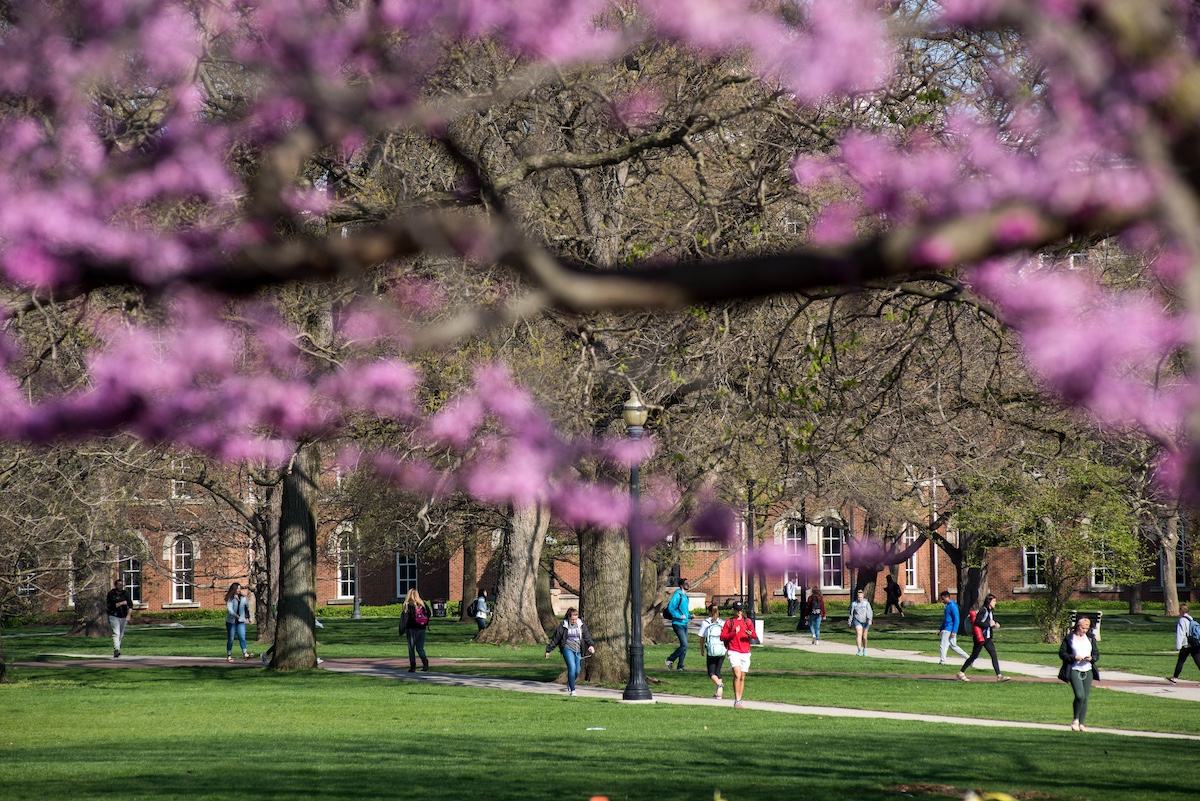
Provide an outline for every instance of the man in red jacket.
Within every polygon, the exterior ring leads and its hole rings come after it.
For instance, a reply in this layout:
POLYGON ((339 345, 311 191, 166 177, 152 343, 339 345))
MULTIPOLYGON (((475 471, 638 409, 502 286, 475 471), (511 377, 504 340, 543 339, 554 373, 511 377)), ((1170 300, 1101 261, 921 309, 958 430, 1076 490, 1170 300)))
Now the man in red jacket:
POLYGON ((735 601, 732 607, 735 615, 724 623, 720 638, 727 646, 729 660, 734 674, 735 708, 743 708, 742 699, 745 677, 750 665, 750 653, 751 641, 755 639, 756 633, 754 621, 744 616, 742 601, 735 601))

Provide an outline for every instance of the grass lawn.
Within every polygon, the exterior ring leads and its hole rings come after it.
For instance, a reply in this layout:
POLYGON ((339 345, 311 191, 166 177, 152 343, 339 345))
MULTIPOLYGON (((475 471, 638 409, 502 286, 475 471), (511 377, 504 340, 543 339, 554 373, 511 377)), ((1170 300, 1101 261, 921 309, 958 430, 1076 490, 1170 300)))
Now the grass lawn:
MULTIPOLYGON (((746 698, 878 710, 877 719, 849 720, 721 708, 627 705, 610 701, 407 684, 384 679, 325 673, 273 675, 258 669, 227 670, 222 666, 139 670, 10 668, 11 685, 0 686, 0 799, 122 798, 512 798, 709 799, 716 789, 729 801, 794 797, 806 799, 959 798, 967 786, 1049 799, 1167 799, 1193 797, 1164 765, 1194 762, 1195 742, 889 721, 889 710, 1066 724, 1070 717, 1070 691, 1062 683, 964 683, 903 678, 894 674, 953 674, 955 667, 767 648, 756 650, 746 698)), ((544 661, 542 646, 490 646, 473 643, 474 625, 436 620, 429 633, 429 655, 475 659, 444 670, 552 681, 563 669, 559 657, 544 661)), ((1090 706, 1089 725, 1200 734, 1196 703, 1096 688, 1090 706)), ((1163 676, 1175 659, 1152 651, 1173 645, 1172 621, 1161 616, 1121 623, 1113 612, 1104 622, 1101 666, 1163 676)), ((392 619, 327 619, 318 634, 322 657, 407 657, 392 619)), ((218 621, 195 621, 181 628, 136 627, 126 632, 126 655, 224 656, 224 626, 218 621)), ((111 641, 62 637, 62 628, 28 627, 3 631, 6 661, 36 661, 56 652, 111 655, 111 641)), ((905 620, 879 619, 873 645, 936 653, 937 607, 913 609, 905 620)), ((667 672, 660 667, 672 644, 646 647, 652 690, 706 696, 712 693, 695 637, 687 673, 667 672)), ((1000 657, 1055 665, 1056 657, 1017 609, 1001 610, 1000 657)), ((849 643, 853 635, 836 622, 823 628, 823 638, 849 643)), ((778 614, 767 621, 770 631, 794 630, 795 621, 778 614)))
POLYGON ((0 689, 0 786, 8 800, 73 798, 316 799, 585 799, 600 793, 611 799, 710 799, 716 789, 729 801, 960 798, 968 786, 1042 799, 1182 799, 1194 797, 1163 765, 1192 763, 1196 743, 1039 731, 988 729, 877 720, 823 719, 723 708, 627 705, 615 702, 399 683, 383 679, 322 673, 284 675, 206 667, 145 670, 21 669, 15 683, 0 689))

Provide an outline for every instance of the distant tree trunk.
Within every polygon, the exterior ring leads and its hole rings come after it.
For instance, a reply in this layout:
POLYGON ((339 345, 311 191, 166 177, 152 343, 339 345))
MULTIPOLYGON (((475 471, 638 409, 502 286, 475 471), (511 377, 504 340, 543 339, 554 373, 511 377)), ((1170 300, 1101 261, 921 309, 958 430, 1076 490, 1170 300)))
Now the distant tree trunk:
POLYGON ((468 621, 467 608, 470 602, 478 596, 478 538, 475 532, 469 531, 464 538, 463 545, 462 600, 460 607, 460 621, 468 621))
POLYGON ((112 584, 111 573, 103 551, 81 540, 73 553, 71 563, 74 581, 74 619, 68 636, 101 637, 111 636, 112 632, 107 620, 106 595, 112 584))
POLYGON ((553 598, 550 583, 550 573, 547 566, 543 563, 539 568, 535 590, 536 594, 536 602, 539 619, 544 630, 548 631, 558 624, 558 620, 553 608, 553 598))
POLYGON ((1177 568, 1178 545, 1180 536, 1179 524, 1180 518, 1177 510, 1166 519, 1166 530, 1162 532, 1159 544, 1163 567, 1163 587, 1165 614, 1169 616, 1179 616, 1179 597, 1175 579, 1177 568))
POLYGON ((958 601, 961 613, 960 618, 960 634, 973 635, 970 619, 967 613, 978 606, 983 597, 989 592, 988 581, 988 568, 986 558, 982 565, 977 567, 960 564, 956 564, 958 591, 958 601))
POLYGON ((1144 582, 1131 585, 1127 589, 1128 594, 1129 614, 1143 614, 1143 588, 1144 582))
POLYGON ((316 597, 315 574, 317 547, 317 534, 314 511, 317 494, 320 465, 319 447, 313 442, 299 448, 282 486, 279 544, 281 554, 278 616, 275 632, 274 654, 269 667, 278 670, 311 669, 316 667, 315 616, 316 597))
POLYGON ((0 622, 0 684, 6 684, 8 683, 3 650, 3 626, 0 622))
POLYGON ((630 597, 629 590, 629 549, 627 540, 623 533, 587 527, 578 531, 580 571, 580 613, 596 643, 596 655, 584 661, 583 679, 590 682, 620 683, 628 680, 628 661, 630 597))
POLYGON ((276 616, 279 598, 280 564, 280 502, 278 485, 271 485, 263 488, 265 496, 263 514, 257 518, 260 529, 257 537, 261 550, 256 560, 255 601, 255 618, 257 626, 257 642, 262 643, 273 643, 275 638, 276 616))
POLYGON ((541 627, 536 605, 535 584, 541 554, 549 524, 549 510, 540 505, 515 509, 511 512, 501 553, 501 566, 493 610, 494 614, 488 628, 478 634, 477 641, 492 643, 546 643, 546 633, 541 627))

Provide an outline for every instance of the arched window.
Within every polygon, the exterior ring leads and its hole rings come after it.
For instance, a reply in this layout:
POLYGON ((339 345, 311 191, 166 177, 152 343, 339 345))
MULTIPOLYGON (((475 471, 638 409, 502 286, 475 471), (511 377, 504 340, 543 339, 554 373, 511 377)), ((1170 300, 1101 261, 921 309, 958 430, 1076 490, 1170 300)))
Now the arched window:
MULTIPOLYGON (((790 518, 784 521, 783 540, 786 556, 790 558, 792 564, 800 563, 806 548, 806 523, 798 518, 790 518)), ((798 584, 803 584, 803 577, 800 571, 791 569, 786 572, 786 580, 794 581, 798 584)))
POLYGON ((176 538, 171 547, 171 557, 173 593, 172 597, 174 602, 194 602, 194 549, 191 540, 183 535, 176 538))

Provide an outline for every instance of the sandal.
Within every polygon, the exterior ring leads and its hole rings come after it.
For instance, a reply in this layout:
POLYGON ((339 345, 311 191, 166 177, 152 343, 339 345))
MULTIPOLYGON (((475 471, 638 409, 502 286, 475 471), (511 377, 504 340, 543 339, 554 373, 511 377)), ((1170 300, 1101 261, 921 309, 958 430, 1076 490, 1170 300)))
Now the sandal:
POLYGON ((959 672, 956 677, 958 681, 969 682, 970 680, 963 672, 959 672))
POLYGON ((1168 681, 1173 684, 1178 684, 1178 679, 1174 677, 1167 677, 1167 681, 1168 681))
POLYGON ((1072 731, 1080 731, 1080 725, 1077 721, 1071 723, 1070 727, 1072 731))
POLYGON ((1011 678, 998 673, 995 681, 1000 682, 1004 682, 1011 681, 1011 678))
POLYGON ((254 656, 253 654, 247 651, 245 652, 244 653, 244 659, 249 660, 255 657, 254 656))
POLYGON ((233 663, 233 658, 231 654, 227 655, 227 662, 233 663))

